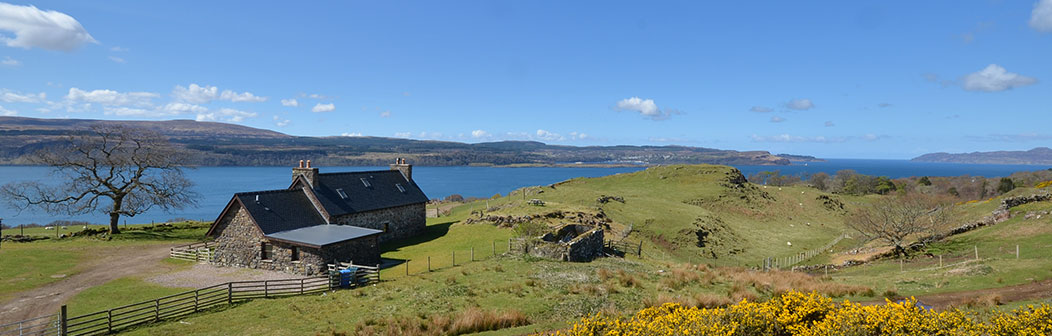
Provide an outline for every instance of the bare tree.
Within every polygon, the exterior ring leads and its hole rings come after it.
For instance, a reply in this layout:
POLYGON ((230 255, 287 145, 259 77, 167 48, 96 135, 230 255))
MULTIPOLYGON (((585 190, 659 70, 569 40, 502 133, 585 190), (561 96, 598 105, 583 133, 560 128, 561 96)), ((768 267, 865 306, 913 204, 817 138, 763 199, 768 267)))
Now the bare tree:
POLYGON ((33 162, 55 168, 51 175, 62 184, 57 185, 34 182, 11 183, 0 187, 0 196, 7 200, 10 205, 22 211, 31 207, 37 207, 53 214, 84 214, 96 212, 109 214, 110 233, 119 233, 118 223, 120 216, 133 217, 155 207, 166 210, 179 209, 196 204, 196 193, 192 191, 193 183, 183 175, 182 168, 187 160, 184 153, 175 149, 159 134, 148 130, 118 126, 96 126, 89 131, 69 136, 61 146, 55 146, 36 152, 31 158, 33 162))
POLYGON ((907 244, 907 239, 914 238, 921 234, 934 235, 945 229, 955 218, 955 210, 952 203, 938 197, 922 195, 913 193, 901 196, 892 196, 882 197, 869 206, 859 208, 848 222, 848 226, 857 231, 870 240, 879 240, 893 246, 897 255, 904 256, 908 255, 907 244))

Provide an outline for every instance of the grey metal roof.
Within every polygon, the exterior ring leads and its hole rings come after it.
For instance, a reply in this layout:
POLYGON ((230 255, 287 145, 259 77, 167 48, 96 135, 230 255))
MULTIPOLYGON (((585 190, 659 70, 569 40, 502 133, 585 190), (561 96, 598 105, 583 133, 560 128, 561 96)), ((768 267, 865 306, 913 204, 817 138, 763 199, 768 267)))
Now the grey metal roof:
POLYGON ((384 231, 378 230, 346 225, 317 225, 265 235, 266 237, 289 242, 304 244, 309 246, 320 247, 332 244, 382 233, 384 231))
POLYGON ((427 202, 428 198, 414 181, 408 181, 398 170, 381 170, 377 171, 345 172, 339 173, 326 173, 318 175, 318 183, 313 188, 321 204, 331 216, 338 216, 351 213, 362 212, 427 202), (341 197, 338 189, 343 191, 347 198, 341 197))
POLYGON ((318 225, 326 224, 325 220, 306 196, 304 191, 299 189, 291 190, 280 190, 245 192, 235 194, 265 235, 318 225))

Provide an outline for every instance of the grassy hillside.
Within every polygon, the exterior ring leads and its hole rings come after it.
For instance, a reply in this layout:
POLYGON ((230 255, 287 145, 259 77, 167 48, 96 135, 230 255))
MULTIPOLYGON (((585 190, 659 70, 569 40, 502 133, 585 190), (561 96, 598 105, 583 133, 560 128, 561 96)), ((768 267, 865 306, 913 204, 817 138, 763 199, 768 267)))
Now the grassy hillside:
MULTIPOLYGON (((787 256, 825 245, 844 233, 843 221, 847 211, 866 198, 826 194, 807 187, 764 187, 747 183, 736 169, 724 166, 702 165, 674 165, 649 168, 644 171, 594 178, 579 178, 548 186, 520 189, 505 197, 489 201, 486 216, 510 216, 541 215, 558 211, 602 214, 612 220, 607 240, 618 240, 628 231, 626 241, 644 241, 644 250, 651 258, 670 261, 692 261, 734 266, 756 266, 765 257, 787 256), (596 200, 604 196, 622 197, 624 203, 614 200, 601 203, 596 200), (545 202, 544 206, 527 205, 523 199, 539 199, 545 202), (828 197, 844 206, 829 205, 821 196, 828 197)), ((486 205, 475 204, 473 210, 483 210, 486 205)))
MULTIPOLYGON (((1052 260, 1047 251, 1052 247, 1052 215, 1037 217, 1037 213, 1052 211, 1052 202, 1047 201, 1027 204, 1011 208, 1012 218, 1007 221, 954 236, 930 246, 906 261, 886 260, 846 269, 832 274, 834 281, 868 286, 880 293, 887 291, 895 292, 902 296, 925 296, 934 294, 1031 284, 1052 278, 1052 260), (1015 253, 1017 245, 1019 249, 1018 260, 1015 253), (943 268, 939 266, 941 256, 943 268), (1031 213, 1031 218, 1027 218, 1027 213, 1031 213)), ((999 206, 1002 198, 1050 191, 1027 188, 1021 188, 1001 197, 962 205, 963 222, 975 221, 989 214, 999 206)))

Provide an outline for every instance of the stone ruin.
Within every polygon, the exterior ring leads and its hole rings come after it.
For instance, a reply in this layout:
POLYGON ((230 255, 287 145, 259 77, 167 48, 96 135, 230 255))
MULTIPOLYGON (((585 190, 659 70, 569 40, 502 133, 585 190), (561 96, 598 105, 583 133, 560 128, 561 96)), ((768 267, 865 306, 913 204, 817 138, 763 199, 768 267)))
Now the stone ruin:
POLYGON ((529 239, 524 247, 525 253, 533 256, 550 259, 575 262, 588 262, 604 255, 604 230, 600 227, 576 224, 569 224, 561 227, 556 231, 547 233, 540 237, 529 239))

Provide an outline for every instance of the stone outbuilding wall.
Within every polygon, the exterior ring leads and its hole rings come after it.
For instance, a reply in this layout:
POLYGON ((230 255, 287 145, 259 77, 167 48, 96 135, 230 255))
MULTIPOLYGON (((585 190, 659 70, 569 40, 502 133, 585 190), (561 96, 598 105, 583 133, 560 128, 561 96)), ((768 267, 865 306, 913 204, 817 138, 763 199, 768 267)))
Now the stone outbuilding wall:
POLYGON ((327 271, 327 265, 335 261, 346 262, 362 265, 374 265, 380 262, 377 235, 369 236, 329 245, 319 248, 295 245, 279 241, 268 240, 253 222, 244 208, 236 203, 222 219, 216 229, 216 246, 212 263, 216 265, 271 270, 304 275, 322 274, 327 271), (267 260, 262 259, 263 244, 272 245, 271 252, 267 260), (298 260, 291 260, 295 249, 298 253, 298 260))
POLYGON ((349 225, 380 230, 385 232, 379 236, 379 243, 416 236, 426 230, 426 203, 419 203, 402 206, 346 215, 333 218, 332 222, 336 224, 349 225))
POLYGON ((604 255, 604 232, 603 228, 574 224, 568 224, 556 231, 535 239, 531 239, 525 248, 525 252, 530 255, 543 258, 576 262, 588 262, 604 255))

